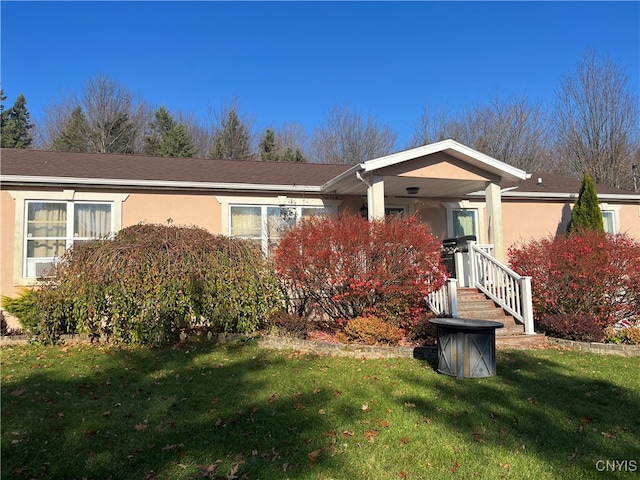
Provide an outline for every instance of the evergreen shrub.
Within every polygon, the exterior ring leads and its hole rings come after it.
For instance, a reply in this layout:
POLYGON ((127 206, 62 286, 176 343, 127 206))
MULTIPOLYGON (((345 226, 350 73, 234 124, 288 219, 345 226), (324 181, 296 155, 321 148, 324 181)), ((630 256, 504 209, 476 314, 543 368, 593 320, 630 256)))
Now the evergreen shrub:
POLYGON ((201 228, 140 224, 122 230, 111 240, 98 240, 77 244, 64 255, 53 278, 40 288, 38 303, 42 313, 37 334, 50 341, 69 328, 95 336, 108 335, 115 341, 148 344, 160 344, 177 341, 181 329, 203 328, 218 332, 250 333, 275 310, 281 307, 282 296, 277 277, 269 267, 258 246, 253 242, 211 234, 201 228))

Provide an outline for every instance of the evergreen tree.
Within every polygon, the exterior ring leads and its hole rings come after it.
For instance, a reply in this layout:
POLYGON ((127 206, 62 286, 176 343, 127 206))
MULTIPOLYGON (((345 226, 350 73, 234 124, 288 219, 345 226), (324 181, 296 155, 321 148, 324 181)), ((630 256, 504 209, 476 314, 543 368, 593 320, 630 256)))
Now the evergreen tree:
POLYGON ((300 149, 296 148, 295 151, 289 146, 285 151, 283 155, 281 160, 283 161, 303 163, 307 162, 307 159, 303 155, 300 149))
POLYGON ((210 158, 225 159, 249 159, 253 156, 250 143, 250 133, 246 125, 241 122, 235 109, 231 109, 226 117, 221 123, 214 136, 214 145, 209 154, 210 158))
MULTIPOLYGON (((32 139, 28 132, 34 125, 29 123, 30 115, 26 107, 26 100, 23 94, 20 94, 11 108, 5 111, 3 104, 0 110, 0 126, 1 132, 0 145, 4 148, 20 148, 25 149, 31 147, 32 139)), ((0 93, 1 101, 6 99, 3 93, 0 93)))
POLYGON ((283 149, 280 142, 276 140, 276 133, 271 129, 267 129, 265 134, 262 139, 259 146, 260 150, 260 156, 263 161, 297 162, 306 162, 306 159, 298 148, 294 150, 290 147, 283 149))
POLYGON ((602 213, 599 207, 599 202, 594 182, 589 173, 585 174, 581 183, 579 194, 571 214, 571 219, 567 228, 567 233, 575 233, 585 229, 604 233, 604 227, 602 213))
POLYGON ((275 141, 275 135, 273 129, 267 129, 265 134, 261 141, 259 146, 260 150, 260 156, 262 161, 277 161, 277 149, 275 141))
POLYGON ((150 130, 144 139, 144 153, 151 155, 177 157, 191 157, 195 156, 197 150, 189 138, 188 132, 185 126, 176 122, 163 105, 155 114, 154 119, 150 125, 150 130))
POLYGON ((81 107, 78 106, 73 110, 69 119, 61 132, 53 141, 51 147, 52 150, 76 152, 89 152, 89 127, 86 118, 83 113, 81 107))

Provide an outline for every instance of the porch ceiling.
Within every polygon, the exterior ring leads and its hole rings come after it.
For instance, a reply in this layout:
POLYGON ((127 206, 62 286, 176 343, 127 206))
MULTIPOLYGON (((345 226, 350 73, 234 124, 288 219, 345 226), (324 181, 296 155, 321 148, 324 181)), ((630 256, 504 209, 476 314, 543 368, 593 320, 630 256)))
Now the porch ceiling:
MULTIPOLYGON (((404 197, 457 197, 484 190, 487 182, 475 180, 443 179, 390 176, 384 176, 384 184, 385 196, 404 197), (407 187, 418 187, 420 191, 416 194, 407 194, 407 187)), ((347 180, 337 187, 334 193, 342 195, 367 195, 367 186, 354 175, 352 179, 347 180)))

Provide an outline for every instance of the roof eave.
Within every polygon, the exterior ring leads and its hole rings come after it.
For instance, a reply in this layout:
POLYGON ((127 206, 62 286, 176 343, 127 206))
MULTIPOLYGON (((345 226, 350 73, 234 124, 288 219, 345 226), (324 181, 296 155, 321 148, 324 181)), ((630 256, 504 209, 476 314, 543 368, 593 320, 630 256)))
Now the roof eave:
POLYGON ((322 193, 322 186, 314 185, 295 185, 240 183, 222 182, 195 182, 121 179, 58 177, 24 176, 2 175, 0 179, 0 183, 7 184, 58 185, 85 185, 89 186, 145 188, 215 190, 231 190, 292 192, 322 193))

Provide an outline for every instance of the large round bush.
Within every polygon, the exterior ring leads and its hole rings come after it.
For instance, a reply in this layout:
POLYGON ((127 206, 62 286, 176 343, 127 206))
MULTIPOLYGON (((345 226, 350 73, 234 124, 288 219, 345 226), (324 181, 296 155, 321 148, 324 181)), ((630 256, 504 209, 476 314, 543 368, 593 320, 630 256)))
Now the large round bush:
POLYGON ((55 337, 63 328, 96 335, 106 334, 116 341, 153 344, 175 341, 181 329, 197 326, 204 326, 218 331, 248 333, 254 331, 258 324, 280 306, 281 292, 276 274, 269 269, 258 246, 249 241, 211 234, 200 228, 141 224, 121 230, 114 239, 79 243, 67 252, 60 263, 54 278, 41 288, 39 298, 43 315, 39 333, 45 337, 55 337))
POLYGON ((306 219, 286 232, 275 253, 276 268, 292 297, 298 301, 299 314, 308 309, 320 310, 329 321, 334 323, 363 316, 374 315, 403 327, 410 326, 424 311, 424 296, 444 285, 446 275, 441 259, 441 244, 430 232, 426 225, 414 217, 391 216, 385 219, 371 222, 358 215, 344 214, 337 217, 314 217, 306 219))
MULTIPOLYGON (((625 235, 610 235, 584 230, 575 234, 544 238, 512 247, 509 252, 509 264, 518 273, 532 277, 533 305, 535 317, 544 324, 548 322, 544 318, 549 317, 556 319, 560 316, 585 317, 591 318, 601 329, 614 324, 621 320, 640 320, 640 242, 625 235)), ((579 324, 573 323, 571 329, 579 328, 579 324)))

